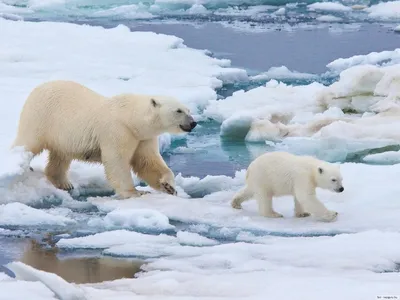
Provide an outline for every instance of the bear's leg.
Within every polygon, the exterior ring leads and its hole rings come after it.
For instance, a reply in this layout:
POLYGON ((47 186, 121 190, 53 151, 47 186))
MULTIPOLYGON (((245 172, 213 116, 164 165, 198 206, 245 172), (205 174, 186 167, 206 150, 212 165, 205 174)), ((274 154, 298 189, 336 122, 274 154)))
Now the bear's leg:
MULTIPOLYGON (((113 158, 115 159, 107 159, 103 160, 103 164, 105 169, 106 178, 114 190, 117 195, 122 199, 132 198, 135 197, 139 197, 142 195, 147 194, 147 192, 138 191, 134 186, 130 170, 129 161, 122 161, 124 160, 113 158)), ((118 156, 118 154, 115 155, 118 156)))
POLYGON ((310 216, 310 213, 304 211, 304 209, 301 203, 294 197, 295 207, 295 215, 296 217, 301 218, 310 216))
POLYGON ((315 194, 315 189, 314 193, 306 189, 302 186, 296 190, 296 197, 300 203, 305 209, 307 211, 314 215, 319 221, 330 222, 335 220, 338 214, 337 212, 328 210, 323 203, 319 201, 315 194))
POLYGON ((250 199, 253 195, 252 191, 246 186, 237 192, 233 199, 231 203, 232 208, 239 209, 243 208, 242 207, 241 204, 246 201, 250 199))
POLYGON ((131 174, 131 170, 129 162, 139 142, 132 142, 128 137, 123 136, 118 136, 118 142, 112 140, 111 138, 102 145, 101 146, 101 155, 102 163, 105 169, 106 178, 120 199, 124 199, 138 197, 147 193, 147 192, 138 191, 134 186, 131 174), (125 141, 127 143, 121 145, 121 141, 125 141))
POLYGON ((131 161, 131 166, 134 173, 135 173, 150 186, 154 189, 160 191, 173 195, 177 195, 175 187, 175 178, 173 173, 166 164, 159 152, 158 139, 155 138, 150 140, 140 142, 131 161))
POLYGON ((47 165, 45 169, 45 174, 48 180, 56 187, 63 190, 69 190, 73 189, 73 186, 67 177, 67 173, 71 163, 71 159, 59 154, 54 151, 49 151, 49 157, 47 165))
POLYGON ((259 191, 255 194, 256 196, 257 201, 260 215, 270 218, 279 218, 283 217, 283 215, 274 211, 273 208, 273 196, 267 191, 262 190, 264 191, 259 191))

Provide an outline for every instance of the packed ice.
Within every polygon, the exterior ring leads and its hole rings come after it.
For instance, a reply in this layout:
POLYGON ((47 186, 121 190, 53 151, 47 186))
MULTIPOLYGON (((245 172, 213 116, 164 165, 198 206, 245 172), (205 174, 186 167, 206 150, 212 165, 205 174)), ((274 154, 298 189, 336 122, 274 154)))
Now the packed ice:
MULTIPOLYGON (((173 22, 185 21, 189 18, 198 19, 209 17, 211 22, 217 22, 226 26, 244 29, 251 23, 252 29, 267 30, 269 26, 263 29, 265 22, 273 26, 277 23, 291 22, 302 23, 310 17, 314 19, 321 25, 325 23, 337 22, 356 23, 363 20, 394 22, 399 19, 399 1, 391 1, 378 3, 361 1, 310 1, 303 3, 289 0, 273 1, 263 1, 241 0, 234 1, 216 0, 189 1, 185 0, 159 1, 160 0, 126 2, 104 1, 100 2, 80 0, 71 1, 59 0, 1 0, 0 5, 0 17, 16 20, 36 18, 44 20, 51 20, 56 19, 69 22, 72 18, 89 22, 96 20, 102 22, 127 21, 140 21, 167 20, 173 22), (324 15, 330 13, 334 15, 324 15)), ((292 30, 298 28, 297 24, 285 24, 284 28, 292 30)))
POLYGON ((400 1, 390 1, 386 2, 383 2, 373 5, 370 7, 365 9, 369 14, 370 17, 376 19, 397 19, 397 21, 400 17, 400 1))
POLYGON ((308 9, 312 10, 329 11, 350 11, 351 9, 351 7, 343 5, 343 4, 336 2, 318 2, 308 5, 308 9))
POLYGON ((400 94, 398 82, 399 75, 398 50, 355 57, 351 59, 337 60, 327 65, 333 69, 340 69, 339 79, 335 82, 328 86, 316 82, 306 85, 294 86, 272 79, 262 86, 246 91, 238 91, 224 101, 210 101, 204 111, 205 116, 221 123, 221 136, 245 140, 249 142, 273 142, 277 148, 281 149, 294 138, 298 144, 297 148, 306 147, 306 143, 320 144, 325 141, 335 145, 346 144, 344 152, 361 151, 374 148, 379 148, 398 144, 400 137, 395 129, 399 127, 400 113, 398 101, 400 94), (391 63, 384 65, 378 64, 385 59, 391 59, 391 63), (360 146, 354 148, 355 143, 360 146))

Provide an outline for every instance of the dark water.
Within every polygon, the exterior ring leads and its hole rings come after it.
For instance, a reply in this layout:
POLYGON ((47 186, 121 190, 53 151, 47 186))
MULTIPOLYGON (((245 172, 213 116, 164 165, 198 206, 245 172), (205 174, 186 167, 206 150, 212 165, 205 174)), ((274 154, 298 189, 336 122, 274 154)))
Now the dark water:
MULTIPOLYGON (((213 23, 208 23, 199 28, 189 25, 146 24, 132 26, 131 30, 144 31, 152 31, 177 36, 184 39, 185 44, 190 47, 209 50, 221 57, 230 59, 235 66, 260 72, 267 71, 270 67, 285 66, 292 70, 302 72, 319 74, 325 72, 327 64, 336 59, 366 54, 375 51, 393 50, 400 46, 400 35, 378 24, 362 24, 359 29, 351 31, 343 31, 339 33, 334 33, 328 28, 297 29, 293 32, 282 31, 260 32, 242 32, 213 23)), ((339 25, 331 25, 332 29, 339 25)))

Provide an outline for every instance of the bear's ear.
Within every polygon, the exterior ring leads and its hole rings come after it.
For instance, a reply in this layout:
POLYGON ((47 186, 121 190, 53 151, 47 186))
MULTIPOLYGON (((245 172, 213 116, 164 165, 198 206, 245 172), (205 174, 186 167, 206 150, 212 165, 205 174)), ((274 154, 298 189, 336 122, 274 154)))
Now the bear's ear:
POLYGON ((321 174, 323 173, 323 169, 320 167, 318 167, 318 171, 320 175, 321 174))
POLYGON ((153 106, 153 107, 157 107, 161 105, 153 98, 151 98, 151 102, 153 106))

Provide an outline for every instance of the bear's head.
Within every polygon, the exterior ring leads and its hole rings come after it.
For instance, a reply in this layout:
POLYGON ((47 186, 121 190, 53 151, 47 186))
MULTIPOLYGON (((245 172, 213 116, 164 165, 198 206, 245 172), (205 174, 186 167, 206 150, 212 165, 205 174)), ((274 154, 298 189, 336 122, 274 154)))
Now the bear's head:
POLYGON ((178 134, 184 132, 191 132, 195 128, 197 124, 194 120, 190 113, 189 109, 181 103, 175 99, 170 97, 152 97, 150 100, 152 107, 156 111, 161 127, 167 132, 174 134, 178 134))
POLYGON ((316 177, 317 186, 321 188, 330 190, 335 192, 340 193, 344 191, 344 188, 342 184, 342 176, 340 170, 340 166, 335 164, 323 163, 317 166, 316 177))

